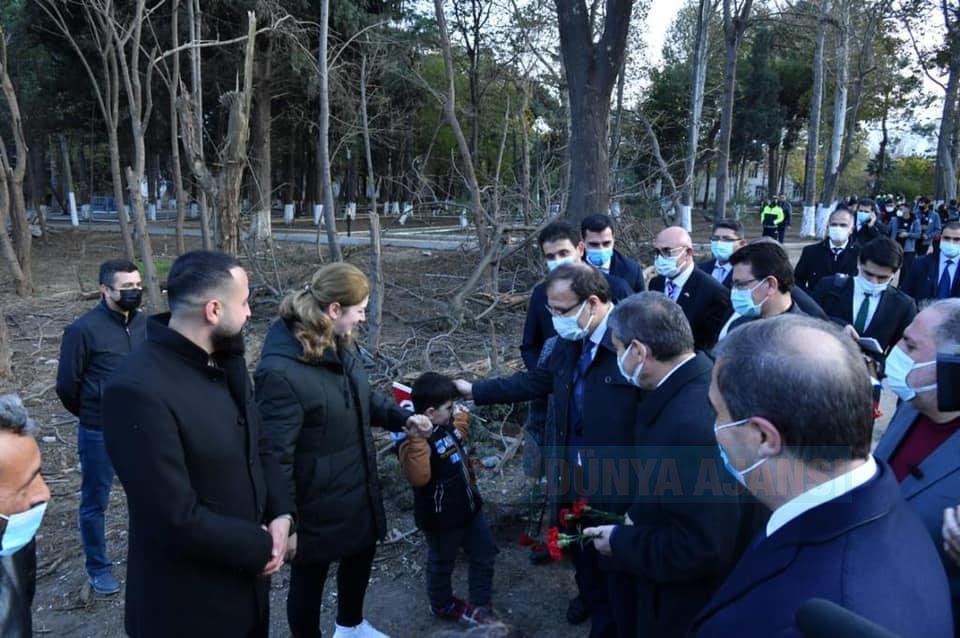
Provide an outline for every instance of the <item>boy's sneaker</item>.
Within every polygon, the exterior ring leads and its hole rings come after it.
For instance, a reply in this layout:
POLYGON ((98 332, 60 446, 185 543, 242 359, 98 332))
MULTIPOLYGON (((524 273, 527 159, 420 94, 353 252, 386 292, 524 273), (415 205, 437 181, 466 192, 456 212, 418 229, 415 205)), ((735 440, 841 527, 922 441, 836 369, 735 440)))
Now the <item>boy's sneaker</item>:
POLYGON ((461 620, 467 606, 464 600, 451 596, 447 603, 441 607, 431 606, 432 613, 441 619, 454 620, 461 620))
POLYGON ((341 626, 335 623, 335 629, 334 638, 389 638, 389 636, 377 630, 364 619, 360 625, 349 627, 341 626))
POLYGON ((468 603, 463 612, 461 620, 465 623, 471 625, 485 625, 494 624, 500 622, 499 616, 490 604, 479 606, 474 606, 468 603))

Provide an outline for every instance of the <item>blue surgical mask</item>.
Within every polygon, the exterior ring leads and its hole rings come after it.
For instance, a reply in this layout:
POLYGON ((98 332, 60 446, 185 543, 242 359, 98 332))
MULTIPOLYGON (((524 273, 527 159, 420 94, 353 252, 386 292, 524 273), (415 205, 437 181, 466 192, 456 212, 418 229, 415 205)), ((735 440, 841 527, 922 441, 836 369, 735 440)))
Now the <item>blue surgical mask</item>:
POLYGON ((753 302, 752 292, 765 282, 761 281, 751 288, 746 290, 735 288, 731 288, 731 303, 735 312, 744 317, 751 318, 755 318, 761 315, 762 306, 765 302, 766 298, 758 304, 753 302))
POLYGON ((955 259, 960 256, 960 244, 941 240, 940 246, 940 250, 943 255, 949 259, 955 259))
POLYGON ((861 227, 869 222, 871 218, 871 213, 868 211, 857 211, 857 221, 858 227, 861 227))
POLYGON ((895 346, 890 352, 885 361, 884 368, 885 377, 883 383, 887 388, 895 393, 903 402, 908 402, 915 398, 918 393, 932 390, 938 387, 936 383, 915 388, 910 386, 907 381, 909 374, 914 370, 936 364, 936 360, 917 363, 912 360, 909 355, 898 346, 895 346))
POLYGON ((600 268, 610 263, 613 255, 613 247, 608 248, 602 248, 598 249, 590 248, 586 249, 586 258, 589 264, 597 268, 600 268))
POLYGON ((6 519, 7 523, 0 539, 0 556, 9 556, 26 546, 35 536, 40 526, 48 503, 44 502, 23 512, 10 515, 0 514, 0 518, 6 519))
POLYGON ((632 385, 639 387, 639 379, 643 366, 644 361, 639 361, 633 373, 631 374, 627 373, 624 367, 624 363, 632 347, 632 343, 624 350, 623 355, 617 358, 617 363, 620 374, 632 385))
POLYGON ((655 269, 658 274, 664 277, 670 278, 676 275, 679 269, 678 264, 680 256, 676 256, 666 257, 662 255, 657 255, 655 259, 655 269))
POLYGON ((716 259, 722 262, 727 262, 734 252, 734 246, 735 242, 731 241, 722 241, 719 240, 715 241, 711 241, 711 251, 715 259, 716 259))
POLYGON ((574 341, 582 339, 588 334, 590 322, 584 329, 579 326, 578 321, 587 303, 585 300, 581 305, 576 314, 572 316, 552 316, 552 323, 555 330, 560 337, 567 340, 574 341))
MULTIPOLYGON (((721 458, 725 468, 742 486, 747 487, 746 476, 748 474, 767 461, 767 457, 762 458, 743 470, 738 470, 734 468, 724 448, 718 441, 717 444, 721 458)), ((723 424, 714 424, 714 430, 715 434, 721 430, 731 427, 739 426, 745 423, 749 422, 749 418, 723 424)))
POLYGON ((887 289, 889 282, 882 283, 882 284, 873 282, 866 279, 862 274, 857 274, 857 282, 862 292, 871 294, 873 297, 882 294, 887 289))
POLYGON ((567 257, 559 258, 552 260, 548 260, 546 263, 549 272, 551 272, 557 268, 562 265, 568 264, 572 264, 576 263, 576 259, 572 256, 567 257))

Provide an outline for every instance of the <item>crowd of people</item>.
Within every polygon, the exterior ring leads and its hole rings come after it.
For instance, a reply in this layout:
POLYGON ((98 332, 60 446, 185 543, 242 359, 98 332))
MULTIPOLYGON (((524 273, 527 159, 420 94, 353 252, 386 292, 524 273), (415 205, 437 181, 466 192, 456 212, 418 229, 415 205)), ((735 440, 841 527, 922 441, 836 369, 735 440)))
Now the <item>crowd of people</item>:
MULTIPOLYGON (((588 622, 590 637, 780 635, 820 635, 850 618, 902 636, 953 637, 960 599, 960 412, 938 399, 939 356, 960 348, 960 222, 955 202, 935 211, 926 199, 909 204, 890 198, 841 203, 829 215, 826 238, 805 247, 794 268, 776 230, 790 222, 776 199, 764 206, 761 237, 748 240, 739 221, 718 218, 712 226, 709 260, 697 262, 691 236, 680 227, 664 228, 653 240, 653 276, 617 248, 612 219, 588 216, 578 230, 559 220, 540 231, 537 243, 549 274, 531 291, 520 351, 526 369, 510 376, 470 381, 425 371, 412 385, 412 411, 372 388, 354 340, 369 299, 369 282, 359 269, 343 262, 322 266, 304 287, 285 296, 267 333, 252 380, 247 370, 242 330, 250 315, 248 276, 237 259, 211 250, 185 253, 167 275, 168 314, 141 315, 141 278, 135 263, 112 259, 100 268, 101 302, 64 331, 56 389, 65 408, 77 416, 82 481, 78 519, 90 587, 106 597, 122 590, 104 535, 104 519, 115 472, 126 492, 129 524, 124 628, 130 636, 268 636, 270 577, 291 563, 286 618, 292 636, 319 637, 326 577, 336 562, 336 636, 384 637, 364 616, 364 600, 376 551, 387 530, 371 426, 391 431, 403 476, 414 493, 414 519, 426 538, 425 586, 432 614, 478 627, 502 627, 493 586, 497 552, 469 455, 470 415, 464 404, 529 403, 522 463, 532 490, 543 486, 550 525, 565 528, 578 594, 566 608, 570 625, 588 622), (900 399, 895 412, 873 449, 879 380, 900 399), (467 598, 456 597, 450 580, 461 548, 470 557, 467 598)), ((17 396, 0 396, 0 635, 30 636, 36 535, 49 497, 31 422, 17 396)))

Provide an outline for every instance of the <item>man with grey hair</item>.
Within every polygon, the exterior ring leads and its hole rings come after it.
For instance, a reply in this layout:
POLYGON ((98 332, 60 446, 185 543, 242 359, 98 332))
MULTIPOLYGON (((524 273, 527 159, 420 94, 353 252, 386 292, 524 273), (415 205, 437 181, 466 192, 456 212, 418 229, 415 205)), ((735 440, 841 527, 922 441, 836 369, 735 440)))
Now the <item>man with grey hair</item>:
POLYGON ((41 474, 40 450, 32 434, 33 425, 19 397, 12 394, 0 395, 0 636, 16 638, 28 638, 33 635, 31 608, 35 591, 36 555, 34 538, 43 518, 50 492, 41 474))
POLYGON ((726 469, 773 513, 708 605, 694 620, 693 632, 700 637, 751 635, 798 635, 797 611, 813 597, 833 602, 902 636, 946 637, 953 635, 947 584, 940 561, 923 525, 902 498, 892 469, 870 455, 873 418, 871 381, 855 343, 833 324, 801 315, 786 314, 763 321, 750 322, 730 333, 715 351, 716 359, 709 394, 718 418, 713 430, 726 469))
POLYGON ((938 547, 943 545, 941 554, 954 595, 953 604, 955 624, 960 618, 960 567, 948 557, 947 546, 942 544, 942 534, 956 524, 956 508, 944 506, 960 502, 960 412, 939 410, 937 398, 937 374, 936 358, 938 352, 957 352, 960 341, 960 299, 952 298, 930 303, 914 318, 886 359, 884 385, 902 399, 875 451, 876 457, 889 463, 900 484, 901 493, 920 518, 938 547))
POLYGON ((645 468, 638 485, 632 485, 634 501, 628 512, 630 523, 587 528, 583 534, 594 536, 593 543, 601 554, 613 556, 615 566, 634 577, 636 595, 628 601, 611 593, 620 636, 686 636, 691 619, 704 606, 735 563, 739 539, 748 540, 754 529, 741 533, 743 521, 736 482, 722 470, 714 445, 713 425, 715 415, 708 399, 712 362, 706 355, 694 351, 694 335, 681 307, 661 292, 644 292, 630 296, 613 310, 609 322, 621 372, 631 383, 647 391, 637 410, 637 442, 631 466, 645 468))

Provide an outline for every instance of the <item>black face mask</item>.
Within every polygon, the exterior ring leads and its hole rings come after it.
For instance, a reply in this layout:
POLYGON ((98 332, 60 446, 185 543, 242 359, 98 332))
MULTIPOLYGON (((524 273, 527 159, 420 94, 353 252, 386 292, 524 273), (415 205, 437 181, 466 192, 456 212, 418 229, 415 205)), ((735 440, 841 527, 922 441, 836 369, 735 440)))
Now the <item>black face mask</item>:
POLYGON ((116 291, 120 294, 120 299, 115 301, 118 307, 127 312, 130 312, 136 310, 140 307, 142 300, 142 290, 140 289, 130 288, 132 289, 123 289, 116 291))

